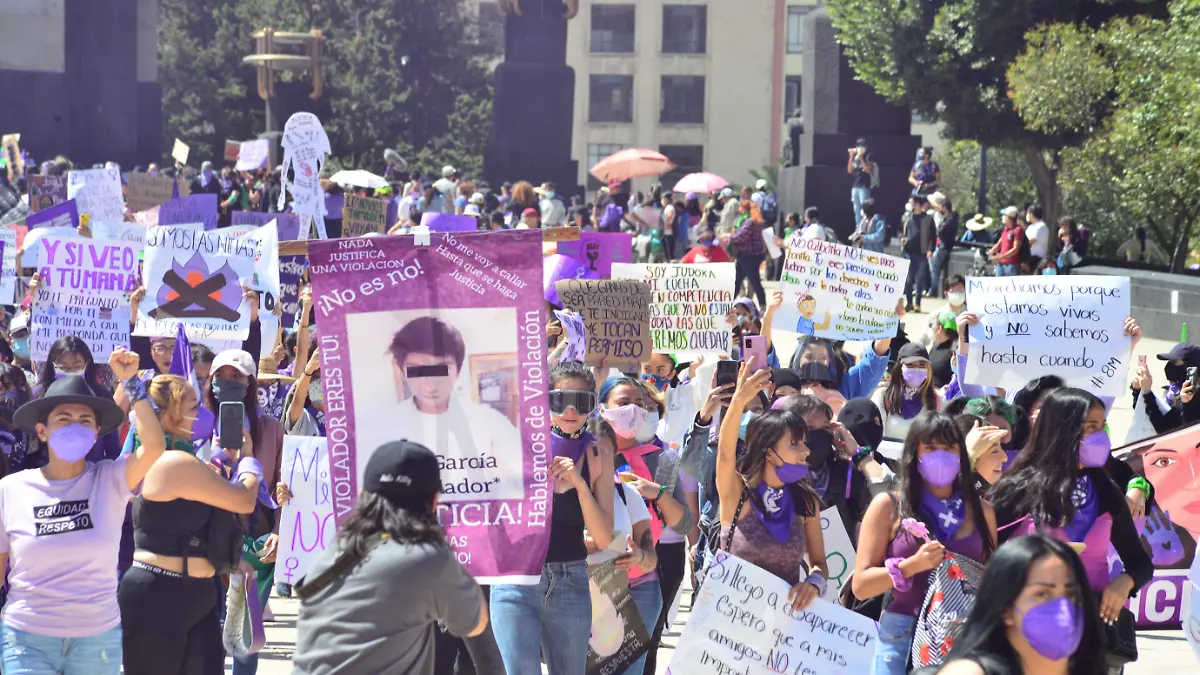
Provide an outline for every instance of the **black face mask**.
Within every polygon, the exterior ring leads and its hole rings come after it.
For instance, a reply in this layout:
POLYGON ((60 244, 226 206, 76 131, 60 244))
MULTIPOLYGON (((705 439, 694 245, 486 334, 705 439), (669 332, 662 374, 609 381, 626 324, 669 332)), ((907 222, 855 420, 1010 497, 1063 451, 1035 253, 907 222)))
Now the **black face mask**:
POLYGON ((811 451, 806 462, 813 471, 818 471, 824 468, 831 462, 835 453, 833 435, 826 429, 814 429, 808 431, 805 443, 811 451))
POLYGON ((248 385, 235 381, 218 379, 214 379, 212 385, 213 394, 218 403, 233 402, 240 402, 244 400, 248 385))
POLYGON ((1187 377, 1187 366, 1168 363, 1164 367, 1165 375, 1168 381, 1177 383, 1184 381, 1187 377))

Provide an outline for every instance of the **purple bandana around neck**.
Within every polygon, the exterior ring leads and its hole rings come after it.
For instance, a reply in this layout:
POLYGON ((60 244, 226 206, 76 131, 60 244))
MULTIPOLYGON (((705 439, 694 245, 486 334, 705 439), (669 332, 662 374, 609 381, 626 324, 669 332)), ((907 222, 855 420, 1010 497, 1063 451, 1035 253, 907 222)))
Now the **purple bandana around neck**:
POLYGON ((915 418, 924 409, 924 403, 919 392, 915 392, 912 398, 909 397, 909 392, 906 387, 903 393, 900 411, 903 418, 907 420, 915 418))
POLYGON ((953 541, 965 518, 965 505, 963 499, 956 493, 949 498, 944 500, 937 497, 927 490, 922 490, 922 507, 925 513, 930 519, 936 539, 944 544, 953 541))
POLYGON ((1090 473, 1078 476, 1072 496, 1072 502, 1075 508, 1075 515, 1063 528, 1073 542, 1082 542, 1095 523, 1099 515, 1099 496, 1090 473))
POLYGON ((1172 383, 1166 388, 1165 397, 1165 401, 1168 406, 1172 406, 1181 394, 1182 387, 1182 383, 1172 383))
POLYGON ((585 450, 594 438, 589 432, 584 432, 574 437, 567 437, 557 433, 551 433, 552 445, 552 451, 553 457, 566 457, 572 460, 572 462, 578 462, 581 458, 585 450))
POLYGON ((763 481, 759 481, 753 489, 757 499, 754 504, 755 510, 767 531, 780 543, 786 543, 790 537, 792 525, 794 520, 794 508, 792 495, 787 486, 779 489, 770 488, 763 481))

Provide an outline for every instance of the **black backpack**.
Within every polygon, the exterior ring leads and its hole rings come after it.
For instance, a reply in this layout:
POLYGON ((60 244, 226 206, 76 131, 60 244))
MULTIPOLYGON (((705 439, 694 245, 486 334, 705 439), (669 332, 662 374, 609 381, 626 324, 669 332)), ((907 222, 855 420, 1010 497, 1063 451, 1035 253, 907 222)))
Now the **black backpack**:
POLYGON ((212 507, 207 529, 203 540, 196 536, 191 536, 185 546, 185 551, 207 559, 213 566, 218 575, 230 573, 237 570, 243 558, 243 528, 238 515, 223 509, 212 507))

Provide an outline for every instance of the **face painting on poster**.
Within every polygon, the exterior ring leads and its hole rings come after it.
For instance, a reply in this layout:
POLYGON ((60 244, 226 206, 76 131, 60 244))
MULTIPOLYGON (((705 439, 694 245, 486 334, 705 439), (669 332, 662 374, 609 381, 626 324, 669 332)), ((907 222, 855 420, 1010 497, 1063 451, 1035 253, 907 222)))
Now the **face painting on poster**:
POLYGON ((443 486, 439 515, 459 559, 476 578, 487 583, 535 583, 540 576, 548 540, 550 433, 546 389, 544 301, 541 290, 541 237, 538 231, 516 231, 498 234, 433 234, 429 246, 415 246, 413 236, 349 239, 310 243, 309 254, 318 320, 335 515, 340 519, 351 511, 367 461, 379 445, 404 438, 430 448, 440 458, 443 486))

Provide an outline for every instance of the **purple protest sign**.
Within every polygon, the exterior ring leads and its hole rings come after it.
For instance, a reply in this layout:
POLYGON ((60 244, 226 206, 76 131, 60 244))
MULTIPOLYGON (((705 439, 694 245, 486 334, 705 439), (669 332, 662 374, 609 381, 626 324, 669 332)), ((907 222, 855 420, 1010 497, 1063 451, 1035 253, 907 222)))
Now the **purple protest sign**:
POLYGON ((309 254, 318 316, 326 421, 335 517, 340 523, 352 510, 370 454, 383 444, 405 438, 428 447, 438 454, 443 485, 438 513, 460 561, 482 583, 537 584, 548 547, 551 494, 547 471, 551 456, 548 413, 544 301, 539 287, 542 233, 534 230, 485 234, 432 234, 429 246, 415 246, 414 236, 401 236, 310 241, 309 254))
POLYGON ((29 206, 32 211, 36 212, 67 201, 67 176, 50 176, 40 175, 28 177, 28 183, 29 206))
POLYGON ((556 283, 561 280, 591 278, 584 264, 573 258, 559 254, 544 257, 543 266, 543 286, 544 300, 557 308, 562 306, 556 288, 556 283))
POLYGON ((79 217, 76 200, 71 199, 29 215, 26 219, 25 223, 30 230, 36 229, 40 227, 69 227, 77 229, 79 224, 79 217))
POLYGON ((279 241, 292 241, 298 239, 300 224, 299 216, 291 213, 271 213, 247 211, 235 211, 232 215, 232 226, 246 225, 265 226, 273 220, 277 222, 279 241))
POLYGON ((173 199, 159 206, 158 225, 175 225, 197 223, 203 223, 205 231, 211 231, 217 229, 218 212, 217 207, 217 194, 196 194, 173 199))
POLYGON ((611 279, 612 263, 632 263, 632 233, 612 233, 582 232, 578 241, 560 241, 557 245, 557 252, 575 259, 584 265, 589 272, 596 275, 586 277, 591 278, 611 279))
POLYGON ((431 232, 475 232, 478 228, 478 220, 472 216, 459 215, 434 212, 427 212, 422 214, 420 225, 429 227, 431 232))
POLYGON ((238 171, 251 171, 266 167, 268 163, 269 142, 266 138, 240 142, 239 154, 235 168, 238 171))

